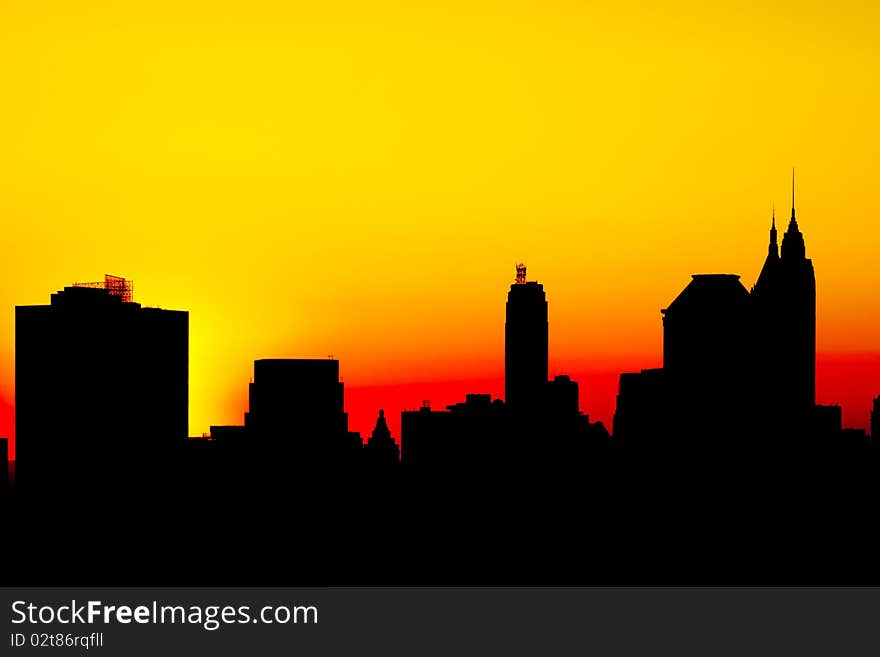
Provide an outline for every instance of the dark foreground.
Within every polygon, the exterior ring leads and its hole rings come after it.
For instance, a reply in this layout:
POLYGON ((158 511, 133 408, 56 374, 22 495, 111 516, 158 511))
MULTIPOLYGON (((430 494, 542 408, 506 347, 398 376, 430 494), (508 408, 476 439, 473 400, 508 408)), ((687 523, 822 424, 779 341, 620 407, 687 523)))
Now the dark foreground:
POLYGON ((239 466, 200 472, 169 468, 152 481, 106 481, 27 498, 18 490, 4 502, 5 585, 127 586, 540 585, 879 585, 880 565, 875 546, 880 479, 876 457, 841 452, 758 459, 714 453, 701 460, 666 454, 634 455, 613 451, 581 464, 499 464, 498 470, 468 470, 296 471, 280 463, 253 476, 239 466))

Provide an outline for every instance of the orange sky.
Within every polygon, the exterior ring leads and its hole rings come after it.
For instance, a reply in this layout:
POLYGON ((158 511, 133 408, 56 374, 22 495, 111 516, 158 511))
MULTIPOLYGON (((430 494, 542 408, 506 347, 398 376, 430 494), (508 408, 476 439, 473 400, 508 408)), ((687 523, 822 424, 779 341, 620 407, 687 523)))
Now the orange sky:
POLYGON ((751 287, 765 253, 771 202, 787 218, 790 166, 798 167, 798 216, 818 278, 819 401, 845 403, 845 421, 864 427, 870 398, 880 391, 880 299, 877 274, 880 144, 878 84, 880 8, 868 2, 703 3, 699 2, 334 2, 143 2, 6 0, 0 8, 0 212, 4 245, 0 269, 0 435, 12 433, 13 305, 48 302, 49 293, 76 280, 99 280, 105 272, 134 278, 136 301, 191 311, 191 433, 200 435, 210 424, 240 422, 254 358, 338 356, 353 408, 354 429, 367 431, 385 385, 390 414, 425 397, 444 404, 479 378, 487 392, 502 376, 504 298, 518 259, 549 291, 552 370, 578 376, 586 391, 585 411, 609 421, 617 371, 660 364, 662 309, 696 272, 736 272, 751 287))

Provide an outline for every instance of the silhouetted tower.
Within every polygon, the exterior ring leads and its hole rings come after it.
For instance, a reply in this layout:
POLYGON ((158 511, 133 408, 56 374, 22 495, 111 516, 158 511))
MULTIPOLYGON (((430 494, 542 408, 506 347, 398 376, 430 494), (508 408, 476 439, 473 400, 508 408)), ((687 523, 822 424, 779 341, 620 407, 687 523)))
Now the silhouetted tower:
POLYGON ((778 312, 770 316, 772 324, 767 327, 769 334, 777 340, 776 363, 782 407, 802 421, 806 419, 815 405, 816 304, 815 275, 811 260, 806 258, 804 237, 799 229, 795 214, 793 170, 792 179, 792 206, 790 222, 782 241, 777 298, 778 312))
POLYGON ((396 464, 399 460, 399 451, 398 446, 393 439, 384 414, 384 410, 380 409, 376 424, 368 441, 364 448, 365 458, 369 464, 377 466, 387 466, 396 464))
POLYGON ((880 395, 873 400, 873 406, 871 414, 871 437, 872 441, 876 442, 880 441, 880 395))
POLYGON ((543 390, 548 381, 548 306, 542 284, 526 281, 526 265, 519 264, 516 268, 516 282, 511 285, 506 305, 505 342, 505 396, 507 404, 515 411, 532 407, 541 402, 543 390))

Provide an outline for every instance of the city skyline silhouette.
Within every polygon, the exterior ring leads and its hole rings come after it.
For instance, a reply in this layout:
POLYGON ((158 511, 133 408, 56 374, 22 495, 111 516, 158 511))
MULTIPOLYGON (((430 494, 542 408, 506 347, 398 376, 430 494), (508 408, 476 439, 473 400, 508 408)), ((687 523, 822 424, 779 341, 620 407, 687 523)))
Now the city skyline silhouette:
POLYGON ((759 275, 754 236, 765 233, 774 200, 781 223, 787 219, 791 166, 798 166, 798 215, 808 222, 811 254, 832 273, 820 279, 816 395, 825 404, 841 403, 846 425, 866 428, 880 362, 876 264, 880 135, 872 109, 879 102, 873 79, 880 55, 870 47, 880 19, 874 6, 843 0, 829 13, 814 6, 793 9, 781 1, 709 11, 693 3, 672 8, 641 0, 630 8, 605 0, 581 6, 551 0, 545 3, 405 6, 395 0, 317 9, 271 1, 238 6, 157 0, 142 11, 101 0, 83 0, 81 13, 52 2, 35 8, 16 1, 4 8, 0 38, 15 69, 3 91, 0 214, 6 248, 0 272, 0 435, 13 439, 14 305, 45 303, 49 292, 111 272, 137 281, 136 300, 145 305, 189 310, 191 319, 189 435, 241 421, 253 359, 275 357, 339 357, 347 387, 351 427, 368 434, 382 406, 396 435, 401 409, 417 410, 424 396, 440 408, 477 389, 503 398, 503 310, 494 301, 520 260, 547 289, 554 325, 548 369, 579 381, 585 413, 612 424, 619 372, 661 365, 658 314, 695 273, 738 273, 749 287, 759 275))
MULTIPOLYGON (((352 426, 365 434, 371 430, 377 408, 383 407, 390 411, 389 418, 396 437, 400 434, 399 413, 403 410, 416 410, 426 398, 439 407, 460 401, 466 393, 476 390, 504 398, 503 358, 497 357, 490 360, 482 358, 488 368, 483 372, 471 370, 468 377, 457 381, 450 375, 462 372, 453 360, 433 369, 433 380, 408 374, 412 366, 394 358, 385 369, 386 383, 365 386, 363 379, 345 376, 347 359, 342 359, 343 374, 349 383, 348 411, 352 419, 352 426), (400 366, 402 374, 396 382, 393 373, 400 366)), ((551 374, 567 373, 581 383, 582 410, 610 426, 613 418, 620 372, 646 366, 659 366, 662 359, 661 348, 645 355, 615 358, 593 366, 578 358, 566 359, 565 352, 572 353, 571 348, 562 351, 557 336, 550 346, 551 374)), ((868 428, 874 376, 869 355, 833 356, 829 366, 828 355, 817 351, 817 393, 821 402, 841 405, 847 426, 868 428)), ((246 389, 240 379, 249 376, 246 369, 239 377, 225 376, 226 368, 211 371, 211 378, 222 382, 231 398, 239 398, 246 389)), ((7 430, 0 434, 9 438, 14 451, 13 407, 10 402, 5 422, 7 430)), ((222 418, 215 415, 195 431, 190 425, 191 435, 197 436, 209 433, 209 426, 222 418)), ((201 408, 206 400, 194 390, 190 399, 192 408, 201 408)), ((265 356, 298 356, 297 350, 285 348, 282 352, 264 352, 265 356)), ((651 310, 656 313, 672 295, 668 292, 656 297, 659 301, 651 310)), ((493 341, 499 346, 503 341, 503 334, 495 328, 493 341)), ((225 416, 226 422, 232 422, 246 407, 245 403, 241 410, 225 416)), ((747 286, 757 281, 757 273, 754 278, 745 274, 742 280, 747 286)), ((553 310, 557 317, 561 313, 560 303, 554 303, 553 310)), ((447 340, 445 349, 456 344, 454 340, 447 340)), ((235 372, 242 368, 241 362, 235 361, 235 372)), ((551 288, 550 296, 551 304, 556 296, 551 288)), ((627 286, 622 283, 622 294, 627 294, 627 286)), ((827 301, 820 289, 820 301, 827 301)), ((200 350, 198 336, 194 348, 200 350)), ((556 334, 566 329, 562 326, 557 328, 556 334)), ((328 345, 327 352, 337 351, 328 345)), ((199 365, 192 361, 191 370, 199 365)), ((494 345, 490 350, 500 354, 494 345)), ((687 280, 683 273, 678 279, 687 280)), ((303 354, 315 357, 321 354, 303 354)), ((589 290, 588 281, 583 282, 589 290)))
MULTIPOLYGON (((613 427, 606 427, 581 411, 579 381, 548 371, 548 344, 553 331, 546 291, 519 263, 505 303, 505 400, 475 391, 456 404, 403 411, 398 445, 381 407, 368 437, 350 429, 339 359, 264 358, 254 360, 248 408, 240 425, 214 425, 206 438, 187 437, 189 313, 146 307, 134 301, 128 280, 108 275, 103 282, 69 286, 52 295, 50 305, 16 307, 19 456, 2 504, 12 529, 8 542, 19 577, 75 581, 68 562, 108 583, 121 576, 138 581, 260 583, 271 581, 389 583, 598 583, 860 583, 880 581, 880 568, 847 555, 871 533, 875 491, 880 484, 880 444, 864 430, 844 427, 840 407, 815 403, 815 273, 794 206, 780 246, 773 215, 763 270, 750 292, 735 274, 698 274, 663 311, 663 367, 621 373, 613 427), (60 532, 79 538, 59 550, 51 539, 60 532), (417 547, 419 558, 399 563, 398 551, 417 547), (128 558, 120 563, 106 557, 108 549, 128 558), (710 552, 691 552, 701 543, 714 546, 710 552)), ((880 395, 874 401, 873 427, 880 426, 880 395)))
MULTIPOLYGON (((406 339, 416 344, 417 359, 396 356, 375 370, 382 373, 379 380, 369 380, 377 374, 364 371, 362 364, 354 369, 350 363, 376 358, 363 355, 378 352, 377 348, 352 350, 351 343, 343 352, 343 375, 349 379, 352 425, 365 434, 372 428, 376 407, 388 407, 391 425, 397 435, 400 430, 398 418, 400 410, 416 410, 425 398, 440 406, 459 401, 480 380, 479 387, 484 391, 503 398, 503 365, 498 357, 488 358, 490 353, 500 354, 501 335, 479 327, 482 355, 470 352, 466 360, 449 359, 447 351, 469 349, 465 333, 459 330, 439 339, 426 332, 422 341, 416 331, 406 339), (447 356, 441 362, 424 367, 435 347, 447 356)), ((579 353, 587 349, 598 351, 608 337, 603 337, 595 344, 595 335, 576 340, 565 334, 583 326, 581 318, 571 323, 572 312, 581 313, 580 307, 589 305, 569 294, 554 306, 554 312, 569 321, 558 322, 556 338, 550 348, 550 370, 555 374, 566 372, 581 382, 584 399, 590 402, 582 409, 610 425, 613 418, 619 373, 639 365, 658 366, 660 361, 659 349, 645 347, 643 337, 632 339, 632 349, 617 348, 619 354, 585 360, 579 353)), ((241 340, 231 340, 221 368, 206 368, 201 354, 209 344, 211 349, 220 350, 223 343, 213 332, 223 327, 211 326, 207 334, 203 323, 196 336, 191 365, 194 392, 191 398, 190 434, 196 436, 208 433, 210 425, 219 421, 232 422, 245 408, 243 388, 232 376, 218 376, 217 372, 237 372, 247 377, 246 360, 261 352, 265 357, 282 355, 319 357, 324 353, 338 353, 329 336, 322 338, 323 348, 287 346, 281 348, 245 347, 241 340), (197 394, 198 390, 206 391, 205 378, 211 381, 212 390, 223 387, 221 412, 217 410, 218 394, 197 394), (213 406, 216 410, 206 417, 205 406, 213 406), (231 358, 234 352, 244 357, 231 358)), ((836 311, 823 314, 825 327, 818 331, 817 369, 825 375, 818 378, 818 396, 823 403, 841 404, 847 425, 864 428, 869 426, 870 401, 873 397, 872 381, 880 370, 880 351, 875 359, 869 341, 857 352, 834 352, 820 342, 829 335, 828 323, 840 324, 844 318, 837 316, 836 311)), ((0 397, 0 430, 0 435, 8 436, 14 449, 13 405, 11 393, 0 397)), ((642 282, 634 278, 631 284, 620 278, 617 297, 624 298, 639 291, 642 282)), ((744 282, 757 281, 760 268, 737 265, 726 269, 742 272, 744 282), (745 274, 750 268, 755 274, 745 274)), ((626 312, 589 323, 598 326, 608 321, 618 324, 631 319, 626 312)), ((655 293, 650 303, 651 312, 664 305, 663 300, 669 297, 669 291, 655 293)), ((578 280, 579 288, 589 298, 594 280, 578 280)), ((182 286, 174 295, 182 297, 179 307, 188 307, 187 288, 182 286)), ((820 290, 820 298, 826 305, 841 302, 820 290)), ((572 282, 556 280, 550 299, 559 298, 558 284, 572 282)), ((297 312, 301 321, 325 315, 297 312)), ((478 302, 485 308, 489 294, 482 292, 478 302)), ((653 325, 656 332, 656 323, 638 319, 638 325, 653 325)), ((206 315, 204 310, 197 315, 197 328, 206 315)), ((246 333, 258 329, 256 322, 247 325, 246 333)), ((190 287, 193 298, 199 298, 198 287, 190 287)), ((278 332, 274 324, 268 324, 269 333, 278 332)), ((484 321, 474 326, 487 327, 491 322, 484 321)), ((669 280, 683 280, 680 272, 669 280)), ((368 313, 357 315, 375 321, 368 313)), ((369 295, 364 295, 355 305, 361 304, 369 295)), ((639 317, 650 316, 646 309, 639 317)), ((291 290, 299 284, 291 280, 291 290)), ((485 289, 485 283, 473 288, 485 289)), ((343 339, 350 341, 354 332, 343 339)), ((826 223, 820 219, 818 227, 826 223)))
POLYGON ((0 477, 5 582, 32 586, 671 585, 880 585, 880 566, 872 556, 880 466, 880 232, 878 88, 880 5, 841 0, 832 7, 782 1, 724 5, 596 2, 452 3, 220 3, 160 0, 137 6, 104 0, 12 2, 0 9, 0 48, 9 65, 0 105, 0 222, 5 247, 0 269, 0 451, 15 455, 0 477))
MULTIPOLYGON (((792 201, 791 216, 788 229, 782 239, 781 258, 776 221, 775 208, 771 215, 771 224, 768 254, 751 290, 752 304, 759 308, 763 306, 774 307, 781 307, 781 300, 774 298, 780 294, 776 289, 785 284, 783 279, 791 278, 792 274, 785 274, 792 266, 786 267, 785 263, 799 258, 804 259, 804 240, 799 230, 795 214, 795 177, 792 169, 791 191, 792 201), (785 258, 788 249, 788 259, 785 258)), ((774 311, 760 311, 765 315, 763 332, 756 344, 743 345, 744 348, 756 353, 761 352, 760 358, 768 363, 781 358, 789 364, 776 368, 780 370, 797 371, 797 358, 785 357, 785 345, 797 340, 792 324, 785 325, 782 318, 788 315, 796 315, 798 311, 791 308, 783 311, 778 309, 774 311), (775 312, 775 316, 767 315, 775 312)), ((525 265, 517 265, 516 281, 519 285, 510 290, 526 292, 532 289, 536 291, 540 290, 541 300, 544 309, 538 313, 543 315, 543 328, 537 327, 544 337, 538 336, 537 361, 531 361, 527 358, 524 362, 533 362, 528 366, 534 373, 531 378, 535 381, 547 381, 549 369, 548 364, 549 342, 547 330, 547 301, 541 285, 532 281, 527 281, 525 265)), ((815 331, 815 300, 810 302, 811 309, 806 311, 814 318, 808 322, 811 326, 808 353, 804 362, 809 363, 800 375, 792 375, 798 380, 803 379, 809 391, 807 395, 808 405, 816 403, 815 382, 816 344, 815 331)), ((702 286, 708 285, 713 281, 730 281, 740 293, 744 299, 747 291, 741 284, 733 282, 740 276, 702 275, 694 275, 692 284, 686 288, 681 298, 685 298, 697 282, 702 286)), ((418 405, 412 404, 399 410, 404 411, 418 410, 418 406, 431 402, 430 387, 426 384, 425 389, 416 391, 416 395, 422 402, 418 405)), ((510 399, 518 395, 529 396, 527 387, 522 394, 517 392, 517 388, 511 388, 511 379, 509 375, 506 380, 504 395, 497 395, 510 403, 510 399)), ((509 356, 511 346, 516 339, 508 330, 505 340, 508 352, 504 369, 508 371, 518 366, 516 360, 511 362, 509 356)), ((109 286, 114 279, 126 284, 125 279, 117 279, 108 275, 104 282, 93 284, 76 284, 75 290, 109 286)), ((728 394, 742 394, 749 388, 749 382, 744 380, 735 382, 728 394)), ((806 259, 806 263, 810 270, 808 283, 811 297, 815 298, 815 287, 810 260, 806 259)), ((663 361, 670 361, 670 341, 667 337, 664 341, 663 361)), ((698 334, 677 338, 686 345, 701 338, 698 334)), ((399 441, 401 426, 394 418, 391 422, 395 431, 395 440, 399 441)), ((715 293, 710 286, 705 293, 712 297, 723 297, 722 286, 715 293)), ((766 380, 765 384, 771 388, 779 385, 780 381, 775 381, 772 374, 766 380)), ((125 291, 123 301, 132 302, 130 281, 125 291)), ((528 342, 533 338, 532 333, 533 329, 529 329, 524 335, 528 342)), ((587 413, 591 410, 588 404, 581 404, 580 410, 587 413)), ((744 355, 732 354, 733 361, 746 359, 744 355)), ((485 390, 472 389, 464 392, 485 394, 485 390)), ((123 292, 118 293, 108 287, 111 297, 120 296, 123 292)), ((668 309, 662 309, 664 325, 667 321, 668 309)), ((677 298, 669 307, 674 308, 682 302, 677 298)), ((388 405, 385 400, 379 399, 379 406, 384 407, 388 405)), ((602 420, 610 427, 611 423, 606 415, 602 420)), ((537 394, 533 382, 530 396, 537 394)), ((863 424, 866 428, 870 426, 869 416, 863 424)), ((744 330, 745 326, 738 328, 731 327, 732 331, 744 330)), ((619 384, 616 391, 618 404, 620 391, 619 384)), ((463 399, 463 395, 450 403, 456 403, 463 399)), ((873 394, 865 401, 866 405, 873 398, 873 394)), ((777 400, 772 403, 791 403, 777 400)), ((792 388, 790 384, 781 388, 792 388)), ((28 335, 29 331, 25 330, 23 335, 28 335)), ((375 409, 371 409, 370 413, 375 414, 375 409)), ((614 412, 616 422, 617 409, 614 412)))

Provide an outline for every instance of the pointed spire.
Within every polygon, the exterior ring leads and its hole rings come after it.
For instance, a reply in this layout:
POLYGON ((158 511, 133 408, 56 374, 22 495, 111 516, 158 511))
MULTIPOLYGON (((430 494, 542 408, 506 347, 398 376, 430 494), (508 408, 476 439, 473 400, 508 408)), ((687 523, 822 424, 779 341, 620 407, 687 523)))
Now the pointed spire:
POLYGON ((778 252, 777 231, 775 223, 775 202, 772 207, 772 214, 770 234, 769 255, 772 257, 778 257, 778 252))
POLYGON ((805 257, 805 247, 803 235, 799 229, 795 213, 795 171, 793 167, 792 172, 792 202, 791 219, 782 241, 781 250, 781 257, 783 261, 802 261, 805 257))
POLYGON ((775 223, 775 202, 772 204, 770 236, 767 257, 752 291, 760 295, 765 291, 773 287, 779 261, 779 247, 777 239, 777 231, 775 223))

